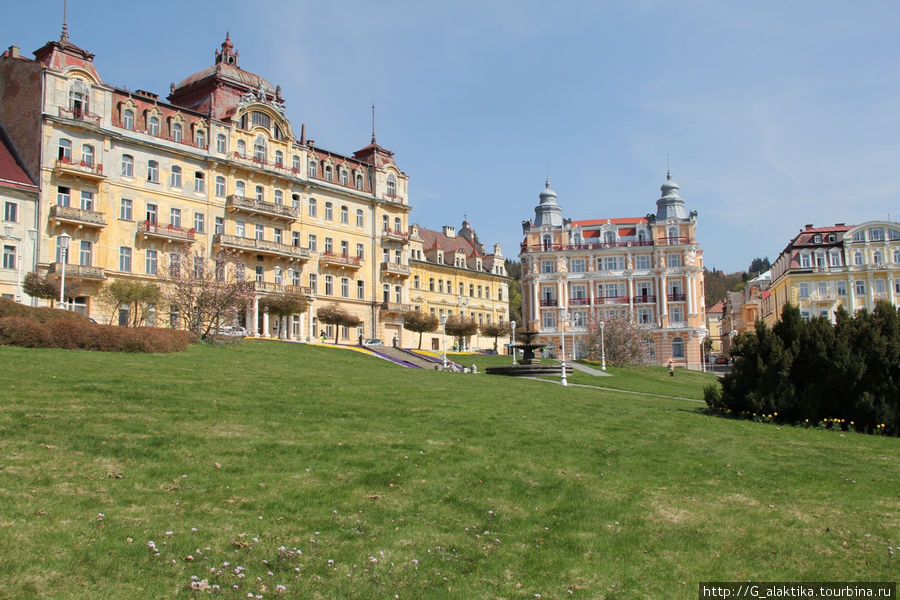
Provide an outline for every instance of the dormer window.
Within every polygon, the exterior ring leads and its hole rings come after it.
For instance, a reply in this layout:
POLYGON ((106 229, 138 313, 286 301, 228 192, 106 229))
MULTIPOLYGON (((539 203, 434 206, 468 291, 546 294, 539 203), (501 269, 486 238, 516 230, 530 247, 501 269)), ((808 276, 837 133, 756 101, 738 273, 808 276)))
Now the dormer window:
POLYGON ((183 130, 182 125, 178 123, 174 123, 172 127, 172 137, 173 141, 181 143, 183 135, 183 130))
POLYGON ((205 131, 201 129, 196 129, 194 138, 195 136, 194 142, 196 147, 203 149, 206 145, 206 136, 205 131))
POLYGON ((251 122, 252 126, 261 126, 269 130, 271 127, 271 118, 266 114, 262 112, 258 111, 252 111, 251 116, 251 122))
POLYGON ((324 177, 326 181, 331 182, 333 179, 333 170, 331 166, 330 165, 326 165, 323 170, 324 174, 324 177))
POLYGON ((800 256, 800 268, 809 268, 811 265, 810 255, 807 253, 801 253, 800 256))
POLYGON ((80 116, 88 112, 89 105, 88 107, 89 96, 87 88, 83 81, 79 79, 75 79, 72 85, 69 96, 69 103, 70 109, 76 116, 80 116))
POLYGON ((317 164, 315 160, 310 160, 308 163, 308 177, 313 178, 317 178, 317 164))
POLYGON ((340 183, 345 186, 348 185, 349 178, 348 177, 348 173, 346 169, 341 169, 340 174, 340 183))
POLYGON ((387 183, 387 195, 390 197, 396 197, 396 180, 393 174, 388 176, 387 183))
POLYGON ((357 173, 355 179, 356 183, 356 187, 358 190, 362 190, 364 186, 363 185, 363 178, 362 174, 357 173))
POLYGON ((148 133, 153 136, 159 136, 159 132, 160 124, 158 117, 150 116, 148 123, 148 133))
POLYGON ((836 234, 832 233, 829 233, 827 237, 827 242, 830 243, 835 243, 836 241, 836 234))
POLYGON ((818 244, 822 243, 822 238, 821 234, 815 234, 813 237, 813 243, 818 244))
POLYGON ((123 112, 122 127, 129 130, 133 130, 134 126, 134 111, 127 109, 123 112))

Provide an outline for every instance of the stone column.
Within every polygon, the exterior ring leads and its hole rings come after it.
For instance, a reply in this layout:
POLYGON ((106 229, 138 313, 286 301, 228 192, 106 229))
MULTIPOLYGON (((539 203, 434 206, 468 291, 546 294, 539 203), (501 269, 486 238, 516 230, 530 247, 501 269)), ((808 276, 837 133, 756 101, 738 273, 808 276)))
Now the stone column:
POLYGON ((259 335, 258 323, 259 303, 259 299, 258 295, 254 295, 253 305, 251 319, 250 318, 252 334, 254 336, 259 335))

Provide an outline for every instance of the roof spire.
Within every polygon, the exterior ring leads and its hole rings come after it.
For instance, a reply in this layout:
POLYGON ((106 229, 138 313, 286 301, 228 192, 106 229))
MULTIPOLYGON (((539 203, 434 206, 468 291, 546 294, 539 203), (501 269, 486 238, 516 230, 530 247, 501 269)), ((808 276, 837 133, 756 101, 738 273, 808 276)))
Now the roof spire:
POLYGON ((546 166, 546 177, 545 188, 548 189, 550 188, 550 165, 549 161, 547 161, 546 166))
POLYGON ((667 181, 670 181, 671 179, 670 163, 669 159, 669 155, 667 152, 667 181))
POLYGON ((63 21, 61 34, 60 41, 68 41, 69 37, 68 35, 67 20, 67 0, 63 0, 64 7, 63 8, 63 21))
POLYGON ((372 132, 371 143, 374 144, 376 143, 375 124, 375 107, 374 102, 371 106, 372 114, 372 132))

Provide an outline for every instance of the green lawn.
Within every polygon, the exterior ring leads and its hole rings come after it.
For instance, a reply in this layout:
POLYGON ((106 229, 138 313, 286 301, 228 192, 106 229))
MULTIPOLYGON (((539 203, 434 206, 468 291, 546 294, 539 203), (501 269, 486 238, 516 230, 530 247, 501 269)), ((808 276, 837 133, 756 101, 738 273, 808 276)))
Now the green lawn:
MULTIPOLYGON (((713 580, 896 580, 900 550, 900 440, 721 419, 704 415, 697 401, 645 396, 512 378, 403 369, 357 352, 262 341, 227 347, 194 347, 178 355, 130 355, 0 347, 0 598, 324 598, 697 598, 697 582, 713 580)), ((578 373, 578 382, 697 398, 709 376, 679 372, 671 381, 661 368, 597 378, 578 373)), ((485 365, 507 358, 453 359, 485 365)))

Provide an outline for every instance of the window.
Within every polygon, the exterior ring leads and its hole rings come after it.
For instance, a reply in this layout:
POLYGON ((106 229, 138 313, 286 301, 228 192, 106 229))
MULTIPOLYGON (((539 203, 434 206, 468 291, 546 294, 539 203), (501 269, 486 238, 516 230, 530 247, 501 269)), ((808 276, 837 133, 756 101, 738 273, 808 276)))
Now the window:
POLYGON ((416 289, 420 289, 420 277, 416 274, 413 278, 413 288, 416 289))
POLYGON ((224 233, 224 217, 215 217, 214 226, 214 233, 219 235, 224 233))
POLYGON ((325 237, 324 244, 324 251, 327 253, 332 253, 333 251, 333 241, 331 237, 325 237))
POLYGON ((264 233, 265 227, 261 224, 255 224, 255 239, 259 241, 265 240, 264 239, 264 233))
POLYGON ((176 123, 172 127, 172 137, 173 141, 178 142, 182 142, 183 132, 182 124, 176 123))
POLYGON ((308 161, 308 177, 313 178, 317 178, 317 165, 316 161, 312 159, 308 161))
POLYGON ((884 241, 884 229, 880 227, 873 227, 869 229, 869 241, 884 241))
POLYGON ((296 155, 292 155, 292 170, 295 174, 299 171, 300 167, 300 158, 299 156, 295 154, 296 155))
POLYGON ((225 197, 226 193, 225 182, 225 178, 222 176, 217 176, 215 182, 215 193, 216 197, 225 197))
POLYGON ((195 131, 194 142, 195 146, 202 149, 206 147, 206 139, 205 130, 199 129, 195 131))
POLYGON ((653 308, 637 308, 637 322, 643 324, 648 324, 653 322, 653 308))
POLYGON ((383 296, 382 301, 385 302, 390 302, 390 285, 388 284, 383 284, 383 296))
POLYGON ((474 291, 475 287, 474 284, 469 284, 469 294, 468 292, 469 297, 473 297, 474 295, 474 291))
POLYGON ((315 198, 310 197, 308 201, 308 217, 317 217, 317 202, 315 198))
POLYGON ((59 139, 58 154, 58 159, 62 162, 68 163, 72 162, 72 145, 70 140, 63 138, 59 139))
POLYGON ((886 291, 886 280, 882 279, 876 279, 874 282, 874 290, 876 294, 884 294, 886 291))
POLYGON ((62 186, 58 186, 57 191, 57 205, 66 207, 70 206, 70 188, 62 186))
POLYGON ((831 250, 829 253, 829 258, 830 266, 837 267, 841 266, 841 254, 839 250, 831 250))
POLYGON ((216 151, 219 153, 226 153, 226 137, 222 134, 217 134, 216 141, 216 151))
POLYGON ((333 220, 333 206, 331 202, 326 202, 324 206, 325 208, 325 212, 324 216, 326 220, 333 220))
POLYGON ((364 217, 363 210, 361 209, 357 209, 356 214, 356 225, 359 227, 364 227, 364 217))
POLYGON ((205 215, 200 212, 194 212, 194 223, 193 227, 196 233, 204 233, 205 227, 205 215))
POLYGON ((281 244, 282 242, 283 237, 283 233, 282 229, 278 228, 273 228, 273 241, 276 243, 281 244))
POLYGON ((900 230, 894 229, 889 229, 889 239, 892 240, 900 240, 900 230))
POLYGON ((282 267, 276 266, 274 269, 274 274, 275 284, 280 286, 283 282, 283 274, 282 267))
POLYGON ((346 298, 349 297, 349 278, 345 277, 341 277, 341 296, 346 298))
POLYGON ((284 165, 283 152, 280 150, 276 150, 274 155, 275 159, 275 165, 278 167, 283 167, 284 165))
POLYGON ((93 192, 83 191, 81 193, 81 210, 92 211, 94 210, 94 203, 93 192))
POLYGON ((556 326, 556 313, 553 311, 543 311, 542 316, 542 327, 549 329, 554 329, 556 326))
POLYGON ((8 222, 18 222, 17 215, 18 204, 15 202, 6 201, 4 208, 4 220, 8 222))
POLYGON ((349 216, 348 209, 346 206, 342 206, 340 210, 340 222, 343 224, 347 224, 349 221, 349 216))
POLYGON ((856 242, 864 242, 865 240, 865 231, 863 230, 857 230, 853 235, 853 241, 856 242))
POLYGON ((133 177, 134 161, 132 156, 127 154, 122 156, 121 171, 121 175, 124 177, 133 177))
POLYGON ((682 254, 667 254, 667 267, 678 267, 682 266, 682 254))
POLYGON ((134 112, 130 109, 126 109, 123 113, 122 125, 124 129, 133 130, 134 128, 134 112))
POLYGON ((94 166, 94 150, 93 146, 86 144, 82 144, 82 163, 87 166, 94 166))
POLYGON ((153 224, 157 223, 158 218, 158 205, 149 203, 146 206, 145 220, 153 224))
POLYGON ((317 236, 314 234, 308 234, 308 249, 312 252, 317 252, 317 236))
POLYGON ((809 298, 810 293, 809 282, 802 282, 798 284, 798 296, 803 299, 809 298))
POLYGON ((675 337, 672 342, 672 358, 685 358, 685 351, 684 340, 680 337, 675 337))
POLYGON ((159 119, 154 116, 150 116, 148 124, 148 133, 153 136, 159 136, 159 119))
POLYGON ((429 291, 434 292, 435 290, 435 282, 434 278, 429 278, 429 291))
POLYGON ((264 189, 261 185, 257 185, 256 187, 255 185, 255 197, 257 201, 264 201, 265 197, 265 194, 264 189))
POLYGON ((815 234, 813 237, 813 243, 819 244, 822 243, 822 238, 821 234, 815 234))
POLYGON ((291 234, 291 245, 294 247, 299 247, 300 245, 300 232, 294 230, 291 234))
POLYGON ((402 302, 402 286, 398 285, 395 285, 394 289, 395 293, 395 302, 399 304, 400 303, 402 302))
POLYGON ((552 260, 541 260, 541 273, 545 274, 550 273, 555 273, 555 262, 552 260))
POLYGON ((91 266, 92 262, 92 242, 83 240, 80 242, 79 255, 79 265, 84 266, 91 266))
POLYGON ((356 246, 356 255, 360 260, 364 259, 364 245, 361 243, 357 243, 356 246))
POLYGON ((148 161, 147 174, 147 182, 158 183, 159 181, 159 162, 152 160, 148 161))
POLYGON ((402 222, 400 218, 401 217, 395 217, 394 220, 394 229, 395 233, 401 233, 402 229, 402 222))
POLYGON ((274 193, 274 203, 279 206, 283 205, 283 192, 280 190, 275 190, 274 193))
POLYGON ((325 295, 333 295, 333 276, 329 275, 325 275, 324 280, 325 287, 324 292, 325 295))
POLYGON ((170 224, 174 227, 181 227, 181 209, 177 208, 170 208, 170 224))
POLYGON ((866 286, 864 280, 855 280, 855 293, 858 295, 865 295, 866 291, 866 286))
POLYGON ((900 264, 900 250, 894 250, 893 255, 893 263, 898 264, 900 264))
POLYGON ((615 232, 611 231, 604 231, 603 234, 603 244, 608 245, 613 245, 617 240, 617 236, 615 232))
POLYGON ((11 245, 4 245, 3 250, 3 269, 16 269, 16 247, 11 245))
POLYGON ((238 140, 236 144, 236 151, 237 155, 241 158, 246 158, 246 142, 243 140, 238 140))
POLYGON ((300 285, 300 270, 289 269, 289 278, 291 282, 291 285, 299 287, 300 285))
POLYGON ((863 255, 861 252, 855 252, 854 255, 854 264, 857 265, 862 265, 864 264, 863 255))
POLYGON ((263 282, 264 280, 264 271, 263 266, 259 265, 256 265, 254 271, 255 269, 255 281, 258 282, 263 282))
POLYGON ((364 281, 362 280, 357 280, 357 299, 363 300, 365 298, 365 294, 364 281))
POLYGON ((345 186, 348 185, 349 177, 348 178, 348 173, 346 169, 341 169, 340 174, 340 183, 345 186))
POLYGON ((197 170, 194 175, 194 192, 201 193, 205 192, 205 174, 197 170))
POLYGON ((390 197, 396 197, 396 180, 394 174, 389 174, 387 181, 387 195, 390 197))
POLYGON ((839 280, 836 283, 836 289, 837 295, 842 296, 847 296, 847 282, 839 280))
POLYGON ((363 178, 362 174, 357 174, 355 178, 355 185, 358 190, 363 190, 364 187, 363 182, 363 178))
POLYGON ((172 187, 176 187, 178 188, 182 187, 182 171, 181 167, 177 166, 173 166, 170 174, 170 178, 169 185, 172 187))
POLYGON ((125 247, 120 247, 119 260, 119 270, 123 272, 131 272, 132 256, 132 249, 129 247, 125 247))
POLYGON ((238 237, 245 237, 245 223, 242 221, 237 221, 235 224, 235 235, 238 237))
MULTIPOLYGON (((61 236, 56 238, 56 247, 55 262, 64 263, 62 262, 69 263, 69 257, 70 249, 63 250, 60 242, 61 236)), ((71 240, 69 241, 70 245, 71 245, 71 240)))
POLYGON ((309 273, 309 286, 311 290, 311 294, 318 294, 317 285, 317 274, 313 273, 309 273))
POLYGON ((292 194, 292 207, 295 208, 299 209, 300 207, 300 198, 298 194, 292 194))
POLYGON ((635 269, 651 269, 651 257, 648 255, 639 255, 635 257, 635 269))
POLYGON ((331 166, 327 164, 324 168, 324 177, 326 181, 331 182, 333 179, 333 170, 331 166))
POLYGON ((264 138, 260 135, 255 139, 254 144, 254 160, 255 160, 261 163, 265 163, 267 159, 267 146, 264 138))
POLYGON ((580 273, 586 271, 586 262, 584 258, 580 258, 576 259, 572 258, 574 259, 570 259, 570 272, 580 273))
POLYGON ((242 197, 246 197, 246 192, 245 183, 239 180, 235 182, 235 195, 242 197))
POLYGON ((131 199, 122 198, 120 201, 120 209, 119 218, 123 220, 132 220, 133 208, 133 203, 131 199))

